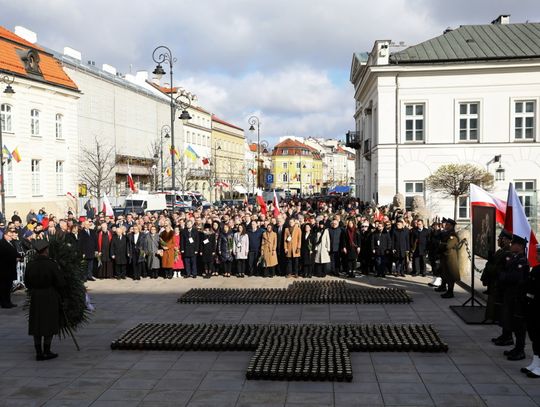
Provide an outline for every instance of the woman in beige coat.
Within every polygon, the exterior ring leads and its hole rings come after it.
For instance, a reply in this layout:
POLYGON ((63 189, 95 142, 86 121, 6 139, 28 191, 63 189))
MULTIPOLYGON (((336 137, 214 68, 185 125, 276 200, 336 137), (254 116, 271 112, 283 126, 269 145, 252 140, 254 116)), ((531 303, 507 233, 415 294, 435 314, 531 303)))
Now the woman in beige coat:
POLYGON ((267 229, 263 234, 262 238, 261 253, 264 260, 263 271, 263 277, 274 277, 274 267, 278 264, 277 253, 276 254, 277 246, 277 234, 273 230, 273 225, 268 223, 267 229))
POLYGON ((299 262, 301 254, 301 230, 296 220, 291 218, 289 221, 289 227, 285 230, 284 235, 284 247, 285 255, 287 259, 287 277, 289 278, 293 276, 298 277, 299 270, 300 266, 299 262))

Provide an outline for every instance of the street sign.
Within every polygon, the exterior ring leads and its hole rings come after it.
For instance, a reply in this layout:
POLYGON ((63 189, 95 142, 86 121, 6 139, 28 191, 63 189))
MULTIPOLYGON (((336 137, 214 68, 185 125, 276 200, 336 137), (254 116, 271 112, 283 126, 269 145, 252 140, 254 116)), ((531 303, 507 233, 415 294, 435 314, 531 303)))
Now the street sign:
POLYGON ((274 180, 274 178, 273 174, 267 174, 266 177, 266 183, 269 184, 273 184, 274 180))

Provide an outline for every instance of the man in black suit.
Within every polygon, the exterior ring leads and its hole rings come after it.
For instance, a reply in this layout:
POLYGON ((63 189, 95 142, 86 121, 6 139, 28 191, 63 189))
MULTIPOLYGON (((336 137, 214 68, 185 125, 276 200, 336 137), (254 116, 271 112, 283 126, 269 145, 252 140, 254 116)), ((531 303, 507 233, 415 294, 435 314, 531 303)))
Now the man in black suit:
POLYGON ((275 228, 277 235, 277 240, 276 251, 278 259, 278 275, 282 276, 286 276, 286 258, 284 248, 284 234, 286 227, 284 218, 280 215, 277 220, 277 225, 275 228))
POLYGON ((13 281, 17 279, 17 263, 20 258, 20 256, 14 244, 13 240, 17 233, 16 229, 11 225, 6 231, 3 237, 0 241, 0 257, 1 261, 0 274, 0 306, 3 308, 12 308, 17 306, 11 302, 11 292, 13 281))
POLYGON ((111 257, 114 261, 115 265, 115 269, 114 271, 116 279, 126 279, 127 265, 129 261, 129 255, 128 244, 126 236, 124 235, 125 231, 125 227, 117 227, 116 234, 113 238, 111 244, 110 253, 111 257))
POLYGON ((82 254, 83 259, 87 260, 87 280, 94 281, 93 272, 95 264, 95 259, 98 252, 97 238, 95 233, 93 229, 90 229, 90 221, 86 220, 83 224, 83 228, 79 234, 79 249, 82 254))
POLYGON ((138 225, 133 225, 133 233, 128 234, 128 246, 131 254, 130 259, 132 267, 133 275, 133 280, 140 280, 145 258, 142 252, 143 247, 143 236, 140 232, 138 225))
POLYGON ((197 277, 197 257, 200 245, 200 235, 198 231, 194 229, 192 220, 188 220, 186 223, 186 227, 181 233, 181 252, 184 263, 186 278, 190 277, 195 278, 197 277))
POLYGON ((418 219, 416 223, 416 228, 413 229, 411 235, 411 249, 413 252, 413 270, 412 275, 420 274, 423 278, 426 273, 426 256, 427 252, 430 233, 429 230, 424 227, 424 223, 422 219, 418 219))

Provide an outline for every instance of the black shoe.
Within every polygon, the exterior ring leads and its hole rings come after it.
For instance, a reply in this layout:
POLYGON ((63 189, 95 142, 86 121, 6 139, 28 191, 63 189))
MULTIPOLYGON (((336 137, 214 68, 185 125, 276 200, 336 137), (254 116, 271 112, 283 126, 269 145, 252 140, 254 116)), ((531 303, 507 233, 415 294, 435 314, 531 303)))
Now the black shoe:
POLYGON ((441 294, 441 298, 449 299, 450 298, 454 298, 454 294, 451 292, 447 292, 443 294, 441 294))
POLYGON ((514 345, 514 342, 512 338, 503 338, 499 337, 501 338, 494 338, 497 339, 492 342, 497 346, 510 346, 514 345))
POLYGON ((447 291, 447 287, 442 285, 434 289, 435 292, 445 292, 447 291))
POLYGON ((508 354, 507 360, 514 361, 524 360, 526 357, 524 351, 518 351, 509 355, 508 354))
POLYGON ((198 277, 195 275, 193 275, 192 278, 196 279, 198 277))
POLYGON ((41 361, 53 359, 58 357, 58 354, 50 352, 46 352, 48 353, 39 354, 36 356, 36 360, 39 361, 41 361))
POLYGON ((93 277, 91 277, 86 280, 88 281, 95 281, 97 280, 93 277))
POLYGON ((515 348, 510 349, 512 350, 505 350, 503 353, 504 356, 509 356, 513 354, 518 352, 519 351, 515 348))
POLYGON ((532 378, 540 378, 540 375, 538 375, 531 371, 530 371, 527 373, 527 377, 532 378))

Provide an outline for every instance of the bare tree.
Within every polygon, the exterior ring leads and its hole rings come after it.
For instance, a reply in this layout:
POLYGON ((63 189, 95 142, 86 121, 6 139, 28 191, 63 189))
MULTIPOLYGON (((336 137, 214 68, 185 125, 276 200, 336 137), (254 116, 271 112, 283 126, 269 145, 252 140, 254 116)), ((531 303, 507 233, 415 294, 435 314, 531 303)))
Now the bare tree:
POLYGON ((229 157, 227 165, 227 175, 229 186, 229 196, 231 200, 233 196, 233 190, 234 186, 241 185, 243 176, 242 171, 242 162, 236 159, 230 158, 229 157))
POLYGON ((80 180, 86 184, 91 194, 97 197, 99 209, 101 206, 101 200, 103 193, 110 193, 114 182, 115 157, 114 146, 108 146, 96 137, 93 146, 82 148, 82 156, 80 162, 80 180))
POLYGON ((426 180, 427 187, 434 191, 440 192, 446 197, 454 197, 454 219, 457 219, 458 203, 459 196, 468 195, 470 184, 472 183, 480 185, 485 189, 489 191, 493 188, 494 179, 493 175, 482 168, 471 164, 448 164, 440 167, 430 176, 426 180))
POLYGON ((181 191, 183 194, 187 189, 187 185, 189 178, 189 171, 186 159, 186 156, 182 154, 179 159, 175 163, 175 171, 176 185, 176 189, 181 191))

